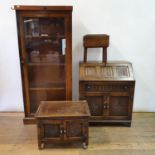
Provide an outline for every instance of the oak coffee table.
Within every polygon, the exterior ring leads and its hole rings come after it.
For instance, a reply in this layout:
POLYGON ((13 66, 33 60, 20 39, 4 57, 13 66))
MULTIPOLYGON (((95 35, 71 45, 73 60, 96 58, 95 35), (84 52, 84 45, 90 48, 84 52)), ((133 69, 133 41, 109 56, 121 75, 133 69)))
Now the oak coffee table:
POLYGON ((45 144, 66 143, 80 142, 83 144, 83 148, 87 148, 88 144, 88 126, 89 126, 88 122, 90 114, 88 105, 86 101, 41 101, 41 103, 37 111, 35 116, 37 121, 38 137, 38 145, 39 149, 43 149, 45 145, 45 144))

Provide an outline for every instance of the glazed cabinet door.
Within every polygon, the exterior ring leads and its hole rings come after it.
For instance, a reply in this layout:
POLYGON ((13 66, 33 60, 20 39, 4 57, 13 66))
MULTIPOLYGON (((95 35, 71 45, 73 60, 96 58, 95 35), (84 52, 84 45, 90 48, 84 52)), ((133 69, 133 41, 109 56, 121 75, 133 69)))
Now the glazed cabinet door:
POLYGON ((70 140, 68 141, 77 140, 82 140, 84 141, 88 136, 88 121, 80 120, 69 120, 65 121, 65 133, 64 137, 65 135, 65 140, 70 140))
POLYGON ((27 78, 28 85, 28 92, 29 96, 30 108, 29 106, 30 113, 35 113, 39 105, 40 101, 57 100, 65 100, 66 96, 65 95, 66 77, 65 73, 66 67, 66 61, 65 57, 66 53, 65 48, 66 47, 65 42, 65 18, 61 17, 56 17, 58 18, 52 17, 33 17, 35 16, 30 17, 26 16, 22 17, 24 30, 23 47, 24 45, 23 52, 23 66, 26 71, 24 73, 27 78))
POLYGON ((20 53, 20 57, 22 73, 24 100, 25 113, 26 117, 30 117, 34 115, 40 103, 40 101, 61 100, 71 99, 71 17, 69 14, 62 11, 59 14, 58 11, 53 12, 43 11, 22 11, 17 13, 19 37, 20 53))

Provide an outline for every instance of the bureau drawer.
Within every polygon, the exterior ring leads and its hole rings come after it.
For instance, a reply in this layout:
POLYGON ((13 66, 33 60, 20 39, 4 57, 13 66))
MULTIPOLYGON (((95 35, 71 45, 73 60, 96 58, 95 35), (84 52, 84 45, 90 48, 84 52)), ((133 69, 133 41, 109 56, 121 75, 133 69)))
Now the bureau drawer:
POLYGON ((116 92, 121 91, 130 91, 131 85, 128 83, 125 84, 125 83, 120 84, 122 83, 117 84, 117 83, 112 84, 108 83, 90 83, 92 82, 87 83, 87 82, 85 83, 81 82, 79 88, 80 86, 80 93, 81 91, 94 92, 103 92, 107 91, 105 92, 112 91, 118 91, 116 92))

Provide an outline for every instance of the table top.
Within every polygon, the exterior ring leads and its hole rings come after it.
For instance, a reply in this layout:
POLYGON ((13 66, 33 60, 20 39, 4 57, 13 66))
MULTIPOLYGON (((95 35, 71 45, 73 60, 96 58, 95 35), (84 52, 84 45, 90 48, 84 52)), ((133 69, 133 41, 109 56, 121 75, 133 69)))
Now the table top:
POLYGON ((90 115, 89 107, 88 106, 87 101, 41 101, 41 103, 36 113, 35 117, 38 118, 48 118, 69 117, 89 117, 90 115))

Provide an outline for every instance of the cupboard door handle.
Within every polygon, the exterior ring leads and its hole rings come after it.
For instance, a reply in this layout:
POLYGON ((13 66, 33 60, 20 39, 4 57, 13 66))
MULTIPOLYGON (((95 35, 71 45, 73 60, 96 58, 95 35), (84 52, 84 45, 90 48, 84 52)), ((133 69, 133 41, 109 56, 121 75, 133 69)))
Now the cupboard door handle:
POLYGON ((106 105, 104 105, 104 109, 106 109, 106 105))
POLYGON ((60 135, 64 134, 63 133, 63 130, 61 128, 60 130, 60 135))
POLYGON ((64 134, 66 134, 66 130, 64 130, 64 134))
POLYGON ((87 91, 91 89, 91 86, 90 85, 86 85, 86 89, 87 91))
POLYGON ((127 90, 128 88, 128 86, 126 84, 124 87, 124 90, 127 90))

